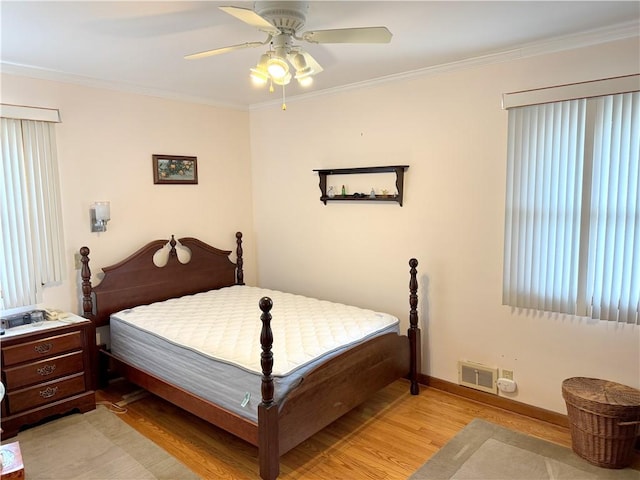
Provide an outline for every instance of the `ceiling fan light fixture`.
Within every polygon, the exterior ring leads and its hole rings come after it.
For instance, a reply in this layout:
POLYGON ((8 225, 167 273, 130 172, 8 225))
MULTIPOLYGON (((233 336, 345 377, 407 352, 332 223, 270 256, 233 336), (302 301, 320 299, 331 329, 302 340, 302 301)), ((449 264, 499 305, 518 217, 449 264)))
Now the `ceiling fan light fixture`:
POLYGON ((291 62, 296 69, 296 73, 295 78, 299 80, 309 77, 314 73, 313 69, 308 65, 306 59, 302 53, 297 53, 290 57, 291 62))
POLYGON ((267 64, 267 68, 268 72, 274 80, 284 78, 289 72, 289 67, 286 61, 279 57, 274 56, 269 59, 267 64))
POLYGON ((260 86, 266 84, 269 79, 269 75, 266 69, 262 69, 258 67, 256 68, 251 68, 250 78, 254 84, 260 86))
POLYGON ((261 55, 259 60, 257 64, 257 68, 266 71, 268 64, 269 59, 271 58, 269 54, 266 53, 261 55))
POLYGON ((295 78, 299 80, 310 77, 315 73, 311 67, 305 67, 307 68, 295 70, 297 71, 296 72, 295 78))
POLYGON ((264 85, 268 82, 269 78, 269 74, 267 70, 268 63, 270 56, 265 53, 260 58, 255 68, 250 68, 250 77, 254 85, 260 86, 264 85))
POLYGON ((313 78, 311 75, 307 75, 303 77, 300 77, 296 76, 296 80, 297 79, 300 86, 305 88, 310 86, 313 82, 313 78))
POLYGON ((290 72, 287 72, 283 77, 277 78, 272 76, 273 83, 279 86, 282 86, 287 85, 290 83, 292 76, 290 72))
POLYGON ((303 70, 307 68, 308 68, 308 66, 305 58, 303 54, 299 53, 295 53, 297 54, 291 56, 290 58, 293 65, 296 69, 297 70, 303 70))

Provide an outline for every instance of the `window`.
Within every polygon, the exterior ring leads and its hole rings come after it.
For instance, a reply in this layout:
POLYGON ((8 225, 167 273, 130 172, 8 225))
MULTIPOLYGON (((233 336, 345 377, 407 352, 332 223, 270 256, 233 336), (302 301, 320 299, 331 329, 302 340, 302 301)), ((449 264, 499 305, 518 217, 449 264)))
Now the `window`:
POLYGON ((0 156, 0 174, 2 178, 2 188, 0 196, 0 285, 2 294, 0 308, 6 309, 40 303, 43 286, 61 282, 64 272, 64 247, 54 125, 49 121, 3 118, 7 109, 3 106, 0 130, 1 143, 0 156))
POLYGON ((509 110, 508 156, 503 285, 503 304, 515 307, 585 316, 597 319, 640 324, 640 92, 639 75, 630 80, 635 91, 514 107, 509 110))

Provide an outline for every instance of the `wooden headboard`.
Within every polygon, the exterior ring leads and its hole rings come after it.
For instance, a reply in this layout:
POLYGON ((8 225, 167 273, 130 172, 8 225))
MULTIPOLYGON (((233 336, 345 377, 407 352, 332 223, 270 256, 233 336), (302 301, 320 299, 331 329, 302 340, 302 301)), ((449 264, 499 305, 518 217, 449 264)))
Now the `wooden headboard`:
POLYGON ((89 267, 89 248, 85 246, 80 249, 82 268, 83 316, 92 320, 96 326, 108 325, 111 314, 120 310, 159 301, 233 285, 243 285, 242 232, 236 232, 236 264, 229 259, 230 251, 217 249, 195 238, 187 237, 178 239, 179 244, 191 250, 190 260, 184 264, 180 262, 176 248, 177 243, 173 236, 168 240, 158 240, 150 242, 127 258, 116 264, 102 269, 104 277, 98 286, 91 287, 91 271, 89 267), (155 253, 164 248, 169 243, 170 249, 167 264, 161 267, 155 265, 153 258, 155 253))

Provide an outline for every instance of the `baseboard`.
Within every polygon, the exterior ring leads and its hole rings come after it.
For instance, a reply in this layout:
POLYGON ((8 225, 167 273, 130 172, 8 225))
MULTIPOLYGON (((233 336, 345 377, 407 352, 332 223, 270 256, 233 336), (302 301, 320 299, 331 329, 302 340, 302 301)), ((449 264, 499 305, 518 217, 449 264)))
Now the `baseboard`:
POLYGON ((420 374, 418 382, 433 388, 457 395, 465 398, 496 407, 500 408, 556 425, 569 428, 569 421, 567 416, 562 414, 544 409, 506 398, 476 390, 447 381, 420 374))

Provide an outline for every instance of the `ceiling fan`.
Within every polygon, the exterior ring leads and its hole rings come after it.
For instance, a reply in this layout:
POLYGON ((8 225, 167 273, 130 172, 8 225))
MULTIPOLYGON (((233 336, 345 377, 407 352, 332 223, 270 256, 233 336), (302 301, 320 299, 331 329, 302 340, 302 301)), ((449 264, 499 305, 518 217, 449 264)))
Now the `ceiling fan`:
POLYGON ((251 79, 258 84, 265 84, 271 81, 271 90, 274 84, 283 86, 289 84, 292 78, 290 64, 295 70, 294 76, 303 87, 312 83, 312 77, 323 70, 319 63, 309 54, 293 41, 301 41, 318 44, 325 43, 389 43, 393 34, 384 26, 317 30, 299 32, 305 24, 309 2, 293 1, 256 1, 254 10, 231 6, 219 6, 222 11, 267 34, 267 38, 262 42, 250 42, 218 48, 197 53, 186 55, 184 59, 197 59, 243 49, 269 45, 268 51, 261 56, 255 68, 251 68, 251 79))

